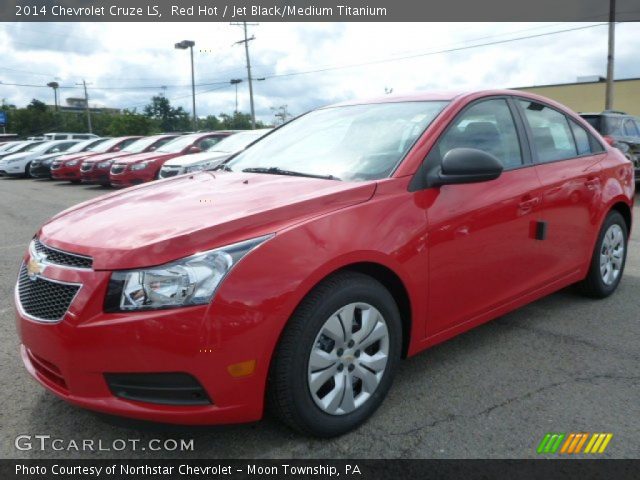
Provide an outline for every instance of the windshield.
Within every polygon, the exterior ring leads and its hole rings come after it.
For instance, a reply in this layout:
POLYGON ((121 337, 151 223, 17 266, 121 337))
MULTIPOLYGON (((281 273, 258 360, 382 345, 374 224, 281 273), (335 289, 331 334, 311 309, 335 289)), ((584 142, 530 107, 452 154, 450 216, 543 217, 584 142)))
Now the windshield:
POLYGON ((169 153, 178 153, 183 151, 187 147, 193 144, 200 137, 187 135, 188 136, 179 137, 167 143, 156 150, 156 151, 160 152, 169 153))
POLYGON ((330 177, 350 181, 382 179, 390 174, 419 137, 447 103, 442 101, 422 101, 357 105, 327 108, 314 111, 288 123, 236 157, 225 166, 228 170, 237 171, 256 169, 267 169, 330 177))
POLYGON ((271 130, 266 128, 265 130, 261 130, 236 133, 214 145, 207 150, 209 152, 217 152, 232 153, 243 149, 250 143, 263 136, 271 130))
POLYGON ((86 140, 78 143, 66 150, 66 153, 75 153, 84 151, 87 147, 92 146, 94 147, 101 143, 106 141, 106 139, 103 139, 96 141, 96 139, 92 139, 90 140, 86 140))
POLYGON ((105 153, 113 147, 117 145, 124 140, 121 138, 113 138, 92 147, 87 150, 91 152, 105 153))
POLYGON ((26 146, 26 147, 18 151, 23 151, 28 152, 37 150, 42 148, 43 141, 38 141, 40 142, 35 142, 26 146))
POLYGON ((165 142, 173 139, 171 137, 167 138, 152 136, 154 137, 148 137, 137 140, 126 147, 122 149, 122 152, 133 153, 141 153, 151 146, 158 142, 161 144, 164 138, 165 142))

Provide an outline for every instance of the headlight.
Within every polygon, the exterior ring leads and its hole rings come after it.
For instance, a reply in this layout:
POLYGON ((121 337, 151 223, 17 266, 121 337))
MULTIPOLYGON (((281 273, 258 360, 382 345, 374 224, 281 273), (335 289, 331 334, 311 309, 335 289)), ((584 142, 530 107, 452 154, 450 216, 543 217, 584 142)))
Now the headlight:
POLYGON ((101 169, 108 168, 111 166, 111 162, 102 162, 98 164, 98 168, 103 168, 101 169))
POLYGON ((144 162, 140 163, 134 164, 131 166, 131 170, 134 171, 145 169, 148 165, 148 163, 144 162))
POLYGON ((191 166, 186 167, 184 170, 185 173, 190 173, 200 171, 205 169, 208 165, 208 163, 206 164, 199 164, 191 166))
POLYGON ((73 160, 75 161, 70 161, 66 163, 66 166, 73 166, 77 165, 79 161, 77 160, 73 160))
POLYGON ((230 270, 248 253, 274 235, 268 235, 193 255, 164 265, 145 269, 113 272, 110 280, 105 303, 105 311, 109 312, 159 309, 206 304, 210 302, 217 289, 230 270))

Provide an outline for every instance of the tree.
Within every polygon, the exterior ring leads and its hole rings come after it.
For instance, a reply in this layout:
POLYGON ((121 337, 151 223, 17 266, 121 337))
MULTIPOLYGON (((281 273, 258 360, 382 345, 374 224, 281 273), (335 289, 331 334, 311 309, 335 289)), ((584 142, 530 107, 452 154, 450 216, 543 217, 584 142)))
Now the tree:
POLYGON ((144 107, 144 115, 158 122, 161 131, 167 132, 185 130, 190 130, 190 123, 189 114, 181 107, 172 107, 169 100, 163 96, 152 96, 151 103, 144 107))
MULTIPOLYGON (((221 125, 222 129, 227 129, 242 130, 251 129, 251 117, 249 113, 234 112, 233 115, 222 113, 219 115, 221 120, 221 125)), ((256 128, 264 128, 265 126, 263 122, 257 120, 256 124, 256 128)))
POLYGON ((156 129, 153 120, 148 117, 129 110, 124 110, 122 114, 117 115, 113 115, 107 127, 107 133, 112 136, 139 135, 149 135, 156 129))
POLYGON ((27 105, 27 109, 36 111, 42 113, 46 112, 48 109, 47 105, 43 102, 39 100, 33 98, 29 105, 27 105))

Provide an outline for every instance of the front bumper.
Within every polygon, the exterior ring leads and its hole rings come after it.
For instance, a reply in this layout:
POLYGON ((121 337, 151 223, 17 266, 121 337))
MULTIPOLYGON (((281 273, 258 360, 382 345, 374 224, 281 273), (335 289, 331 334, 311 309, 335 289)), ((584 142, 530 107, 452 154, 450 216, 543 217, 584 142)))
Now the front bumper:
POLYGON ((110 173, 109 178, 111 186, 118 188, 130 187, 155 180, 159 169, 152 164, 141 170, 131 170, 131 166, 127 165, 123 172, 118 173, 114 173, 113 168, 110 173))
POLYGON ((88 183, 96 183, 107 186, 110 185, 110 170, 111 166, 105 168, 101 168, 96 164, 90 170, 86 171, 81 170, 81 181, 88 183))
POLYGON ((33 164, 32 162, 29 172, 32 177, 37 178, 51 178, 51 173, 50 164, 33 164))
POLYGON ((79 181, 81 180, 80 169, 80 163, 73 166, 62 165, 58 168, 51 168, 51 177, 56 180, 79 181))
POLYGON ((85 408, 110 414, 159 422, 182 424, 217 424, 255 421, 261 418, 269 355, 259 354, 261 341, 266 335, 254 326, 244 335, 238 335, 237 328, 230 330, 223 325, 240 325, 243 318, 256 317, 242 308, 222 309, 215 314, 211 305, 165 310, 106 314, 101 310, 110 274, 104 271, 78 270, 48 266, 43 278, 83 284, 63 318, 57 322, 45 322, 34 320, 22 310, 17 287, 15 297, 17 309, 16 322, 21 341, 21 355, 26 369, 44 387, 69 403, 85 408), (205 405, 160 404, 115 397, 108 385, 104 374, 159 373, 185 373, 197 379, 212 403, 205 405), (254 359, 257 366, 253 374, 235 378, 229 373, 228 366, 254 359))

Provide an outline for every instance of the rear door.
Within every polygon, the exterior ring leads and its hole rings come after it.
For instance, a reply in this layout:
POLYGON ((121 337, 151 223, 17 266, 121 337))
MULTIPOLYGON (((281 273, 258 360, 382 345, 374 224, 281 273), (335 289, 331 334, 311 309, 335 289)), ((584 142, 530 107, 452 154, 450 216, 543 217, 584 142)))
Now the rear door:
POLYGON ((516 102, 529 134, 535 168, 543 188, 541 220, 546 224, 546 237, 541 243, 545 253, 543 261, 551 274, 550 281, 573 275, 582 269, 591 257, 592 241, 598 227, 596 223, 600 206, 599 201, 603 186, 601 163, 605 151, 601 144, 588 131, 562 112, 540 102, 522 98, 516 102))
POLYGON ((458 114, 425 159, 428 165, 436 165, 449 150, 460 147, 477 148, 491 153, 503 163, 504 171, 499 178, 488 182, 442 186, 433 190, 434 199, 427 207, 429 229, 428 240, 429 267, 427 336, 431 336, 478 317, 514 300, 538 286, 544 279, 545 273, 540 264, 539 249, 532 231, 532 223, 541 206, 541 186, 530 159, 523 129, 512 102, 507 96, 475 101, 458 114))

